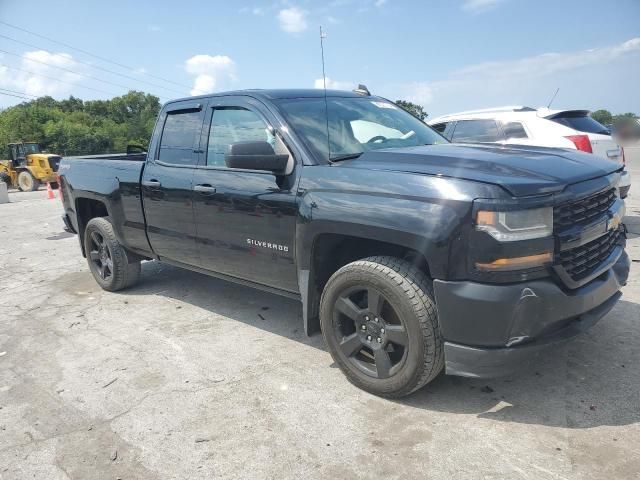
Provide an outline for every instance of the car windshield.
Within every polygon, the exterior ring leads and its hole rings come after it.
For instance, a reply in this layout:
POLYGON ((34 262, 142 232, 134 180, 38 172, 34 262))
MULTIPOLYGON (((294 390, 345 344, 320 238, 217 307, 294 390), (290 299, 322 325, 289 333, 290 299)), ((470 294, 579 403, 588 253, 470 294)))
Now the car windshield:
POLYGON ((335 160, 373 150, 408 147, 449 142, 421 121, 389 101, 374 97, 353 98, 333 97, 323 98, 311 98, 285 99, 278 102, 282 112, 293 129, 318 158, 325 160, 335 160))

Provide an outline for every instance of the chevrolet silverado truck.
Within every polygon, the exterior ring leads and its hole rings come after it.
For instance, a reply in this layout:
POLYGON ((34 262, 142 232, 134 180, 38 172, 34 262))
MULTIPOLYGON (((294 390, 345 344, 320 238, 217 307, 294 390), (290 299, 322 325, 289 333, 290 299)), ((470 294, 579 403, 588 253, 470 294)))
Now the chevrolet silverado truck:
POLYGON ((312 90, 246 90, 171 101, 161 109, 147 153, 63 159, 59 172, 66 228, 77 234, 90 271, 102 288, 112 292, 132 286, 141 277, 141 261, 154 260, 301 300, 306 334, 321 331, 330 353, 351 383, 380 396, 399 397, 417 390, 441 373, 473 377, 490 377, 509 373, 597 322, 614 306, 628 277, 629 259, 625 252, 624 205, 617 188, 622 166, 576 151, 505 145, 452 145, 438 133, 391 102, 360 89, 355 92, 312 90))

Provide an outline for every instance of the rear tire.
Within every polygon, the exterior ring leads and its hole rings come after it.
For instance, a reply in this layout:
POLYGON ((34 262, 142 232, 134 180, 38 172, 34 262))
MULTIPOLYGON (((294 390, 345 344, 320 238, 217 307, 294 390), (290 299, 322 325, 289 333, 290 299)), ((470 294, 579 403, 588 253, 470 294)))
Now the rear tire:
POLYGON ((443 342, 440 333, 435 303, 430 281, 424 273, 408 262, 395 257, 379 256, 366 258, 346 265, 333 274, 326 285, 321 298, 320 317, 323 336, 333 358, 351 383, 371 393, 386 397, 396 398, 408 395, 434 379, 442 370, 444 365, 443 342))
POLYGON ((24 170, 19 173, 17 179, 18 186, 21 191, 25 192, 38 190, 40 183, 29 171, 24 170))
POLYGON ((139 280, 141 269, 141 261, 129 262, 127 251, 117 240, 112 225, 107 218, 99 217, 90 220, 85 229, 84 238, 85 251, 90 270, 98 284, 106 291, 117 291, 131 286, 139 280))

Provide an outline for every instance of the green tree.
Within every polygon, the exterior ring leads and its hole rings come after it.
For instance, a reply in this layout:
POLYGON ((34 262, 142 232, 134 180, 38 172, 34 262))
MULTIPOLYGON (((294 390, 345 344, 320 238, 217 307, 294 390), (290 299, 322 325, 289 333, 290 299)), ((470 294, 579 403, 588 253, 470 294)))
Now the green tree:
POLYGON ((135 91, 131 91, 124 95, 107 100, 84 101, 73 96, 60 102, 50 97, 43 97, 8 108, 0 111, 0 158, 7 158, 6 145, 11 142, 20 141, 38 141, 48 151, 66 155, 99 154, 125 151, 127 144, 132 143, 147 146, 160 106, 159 99, 155 96, 135 91))
POLYGON ((422 106, 409 101, 401 100, 397 100, 395 103, 402 108, 408 112, 412 114, 421 120, 425 120, 428 116, 428 114, 422 106))
POLYGON ((597 121, 603 125, 609 125, 613 123, 613 118, 612 114, 608 110, 602 109, 596 111, 591 114, 592 118, 597 121))
POLYGON ((613 122, 616 123, 628 121, 637 119, 639 117, 634 113, 630 112, 626 112, 628 113, 618 114, 613 116, 613 122))

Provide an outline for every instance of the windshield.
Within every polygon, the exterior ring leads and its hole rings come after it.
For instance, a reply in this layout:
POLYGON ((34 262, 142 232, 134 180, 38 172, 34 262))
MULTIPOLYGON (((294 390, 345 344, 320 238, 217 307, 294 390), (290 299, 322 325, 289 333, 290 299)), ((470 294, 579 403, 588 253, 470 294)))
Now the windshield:
POLYGON ((27 155, 40 152, 40 149, 39 144, 35 143, 24 143, 23 145, 25 150, 25 154, 27 155))
POLYGON ((419 120, 389 101, 374 97, 352 98, 327 97, 328 119, 326 115, 325 98, 312 98, 286 99, 278 102, 282 112, 293 129, 318 158, 325 160, 362 153, 368 151, 389 148, 397 148, 440 143, 449 143, 446 139, 419 120))

